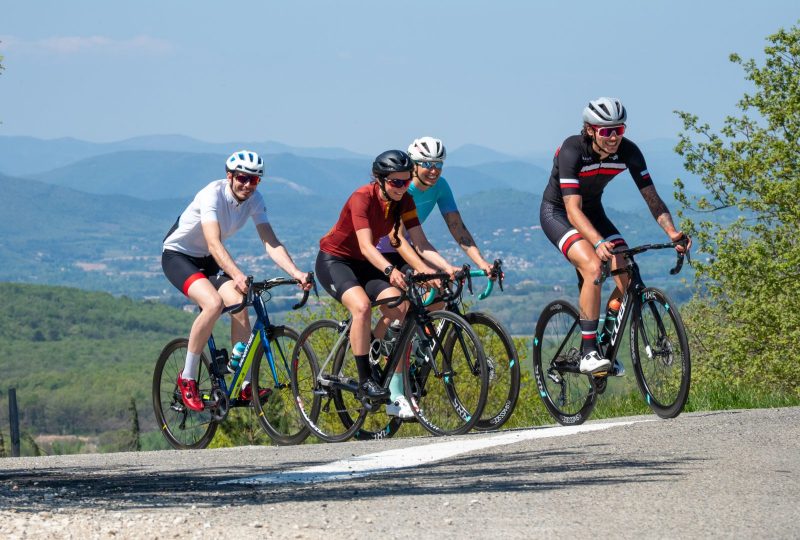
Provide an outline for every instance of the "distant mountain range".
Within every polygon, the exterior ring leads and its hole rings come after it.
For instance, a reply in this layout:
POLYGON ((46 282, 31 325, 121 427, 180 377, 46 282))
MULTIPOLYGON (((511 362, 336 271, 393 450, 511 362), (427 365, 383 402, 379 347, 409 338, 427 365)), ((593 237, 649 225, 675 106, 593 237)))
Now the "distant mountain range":
MULTIPOLYGON (((265 154, 268 177, 259 185, 276 231, 302 267, 312 269, 320 237, 333 225, 345 200, 355 188, 368 182, 371 157, 335 148, 299 149, 275 143, 206 143, 182 136, 157 136, 103 144, 67 139, 45 141, 26 137, 0 137, 0 192, 7 203, 0 225, 0 280, 68 285, 136 296, 158 296, 170 293, 160 269, 159 254, 163 236, 197 191, 209 182, 224 176, 224 160, 234 148, 249 147, 265 154)), ((543 282, 564 279, 563 268, 553 260, 553 249, 538 227, 538 209, 553 157, 516 157, 471 144, 450 151, 443 174, 452 186, 464 220, 488 258, 501 257, 507 261, 509 276, 543 282)), ((610 215, 631 241, 651 241, 661 235, 627 172, 608 186, 604 199, 610 215)), ((680 175, 678 157, 671 151, 672 141, 655 141, 642 146, 660 192, 674 211, 671 180, 680 175)), ((252 230, 233 236, 228 245, 235 257, 249 256, 248 268, 263 275, 275 271, 252 230)), ((463 258, 440 217, 433 215, 424 228, 436 246, 455 262, 463 258)))
MULTIPOLYGON (((29 178, 90 193, 126 195, 147 200, 190 197, 206 183, 224 175, 223 160, 233 149, 247 147, 263 153, 267 163, 268 182, 276 193, 330 195, 349 192, 369 180, 370 157, 338 148, 297 148, 274 142, 207 143, 181 135, 140 137, 112 143, 94 143, 72 139, 41 140, 29 137, 0 137, 0 173, 29 178)), ((552 152, 533 153, 526 157, 513 156, 476 145, 465 145, 449 153, 444 175, 451 182, 457 197, 493 189, 512 189, 541 194, 547 181, 552 163, 552 152)), ((699 180, 683 172, 681 158, 672 152, 676 141, 656 140, 640 144, 647 157, 649 168, 662 196, 671 204, 674 178, 681 177, 690 191, 701 192, 703 188, 699 180)), ((624 174, 607 188, 606 205, 625 210, 640 201, 640 196, 632 186, 629 175, 624 174)))

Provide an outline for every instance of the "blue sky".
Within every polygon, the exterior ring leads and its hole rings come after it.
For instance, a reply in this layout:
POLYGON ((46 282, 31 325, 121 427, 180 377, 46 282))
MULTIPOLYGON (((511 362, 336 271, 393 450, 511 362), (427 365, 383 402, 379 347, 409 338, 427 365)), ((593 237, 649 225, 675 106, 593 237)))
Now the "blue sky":
POLYGON ((580 112, 588 99, 602 95, 619 96, 629 109, 629 136, 634 140, 676 137, 681 127, 673 109, 687 110, 718 126, 749 86, 740 67, 728 61, 731 52, 760 60, 769 33, 799 23, 800 4, 797 0, 751 1, 534 1, 408 0, 400 2, 356 0, 272 2, 139 0, 135 2, 70 0, 4 2, 0 24, 0 50, 6 70, 0 76, 0 135, 27 135, 44 138, 73 137, 102 143, 149 134, 181 134, 212 142, 273 140, 296 146, 336 146, 371 155, 391 147, 405 147, 412 138, 428 134, 442 138, 451 149, 471 142, 515 155, 550 150, 580 127, 580 112))

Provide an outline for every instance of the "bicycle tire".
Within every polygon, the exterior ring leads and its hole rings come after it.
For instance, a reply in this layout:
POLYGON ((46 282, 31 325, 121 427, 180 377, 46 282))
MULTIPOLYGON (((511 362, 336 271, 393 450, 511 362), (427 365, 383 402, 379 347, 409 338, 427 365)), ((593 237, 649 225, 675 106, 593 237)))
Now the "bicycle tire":
POLYGON ((488 394, 488 370, 479 339, 468 323, 459 315, 446 311, 434 311, 429 313, 424 328, 419 326, 405 337, 401 344, 404 380, 404 392, 419 423, 428 431, 436 436, 464 434, 472 429, 481 416, 488 394), (414 352, 414 337, 419 340, 419 353, 414 352))
POLYGON ((315 437, 326 442, 342 442, 351 438, 363 423, 366 412, 359 402, 356 407, 343 390, 321 384, 321 378, 331 379, 335 376, 339 380, 348 382, 357 388, 358 376, 353 377, 351 373, 339 373, 344 364, 342 358, 348 349, 348 338, 343 341, 336 351, 332 351, 340 336, 341 326, 339 322, 331 319, 323 319, 314 322, 301 333, 292 356, 292 389, 298 413, 315 437), (331 353, 335 354, 320 378, 320 368, 331 353), (349 424, 342 419, 351 418, 349 424))
POLYGON ((292 355, 298 342, 299 335, 295 330, 284 326, 275 326, 268 333, 270 349, 272 353, 277 385, 263 344, 259 342, 251 369, 254 388, 269 388, 270 392, 262 402, 259 392, 252 392, 252 405, 259 423, 276 445, 294 445, 302 443, 310 434, 308 427, 301 417, 296 407, 291 385, 291 367, 292 355))
POLYGON ((536 326, 533 345, 534 375, 540 397, 547 410, 558 423, 564 425, 578 425, 586 421, 596 405, 597 395, 589 375, 579 373, 581 342, 581 334, 578 311, 568 302, 557 300, 548 304, 541 313, 536 326))
MULTIPOLYGON (((168 343, 162 350, 154 368, 152 391, 154 413, 162 434, 174 449, 199 449, 206 448, 214 437, 219 423, 213 420, 210 413, 206 410, 197 412, 189 409, 184 405, 177 383, 178 374, 182 372, 188 348, 188 339, 178 338, 168 343)), ((198 380, 198 389, 201 396, 211 392, 211 373, 207 355, 202 352, 198 380)))
POLYGON ((517 351, 512 339, 502 324, 490 315, 482 312, 469 312, 463 316, 478 336, 486 359, 489 372, 489 391, 483 413, 474 428, 479 431, 497 430, 509 420, 514 411, 519 396, 520 384, 520 369, 517 351))
POLYGON ((641 309, 631 325, 631 351, 634 370, 639 388, 649 407, 661 418, 675 418, 681 413, 689 396, 691 375, 691 360, 686 330, 681 317, 674 304, 662 290, 655 288, 646 288, 642 293, 641 309))
MULTIPOLYGON (((334 396, 334 402, 341 421, 347 432, 351 431, 354 424, 358 425, 351 437, 357 440, 379 440, 393 437, 398 432, 403 421, 399 418, 387 415, 383 404, 375 403, 371 409, 362 412, 364 405, 350 392, 340 392, 334 396)), ((334 366, 334 373, 340 373, 353 380, 358 380, 358 372, 354 357, 348 342, 345 342, 336 356, 334 366)))

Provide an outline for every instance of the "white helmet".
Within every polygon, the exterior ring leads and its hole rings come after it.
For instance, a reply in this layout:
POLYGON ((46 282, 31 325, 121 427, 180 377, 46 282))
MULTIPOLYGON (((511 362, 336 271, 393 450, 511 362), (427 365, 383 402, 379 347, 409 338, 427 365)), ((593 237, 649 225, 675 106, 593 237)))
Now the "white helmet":
POLYGON ((264 166, 262 158, 255 152, 247 150, 241 150, 232 154, 226 161, 226 171, 231 172, 237 171, 252 175, 263 176, 264 172, 264 166))
POLYGON ((414 140, 408 148, 408 153, 413 161, 444 161, 446 157, 446 150, 441 140, 428 136, 414 140))
POLYGON ((591 125, 604 126, 608 126, 624 124, 627 118, 626 110, 618 98, 601 97, 591 101, 583 110, 583 121, 591 125))

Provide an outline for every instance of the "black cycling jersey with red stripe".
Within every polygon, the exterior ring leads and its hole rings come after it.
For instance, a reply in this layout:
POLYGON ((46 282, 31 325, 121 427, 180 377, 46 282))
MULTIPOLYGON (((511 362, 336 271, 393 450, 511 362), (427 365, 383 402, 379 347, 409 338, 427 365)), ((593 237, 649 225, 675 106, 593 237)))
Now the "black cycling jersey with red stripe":
POLYGON ((551 175, 543 195, 543 201, 553 205, 564 207, 563 196, 570 195, 581 195, 584 205, 592 206, 600 204, 604 188, 616 175, 628 169, 639 190, 653 184, 647 169, 643 155, 637 146, 628 139, 623 138, 616 153, 602 159, 592 148, 591 141, 578 134, 566 139, 556 152, 551 175))

